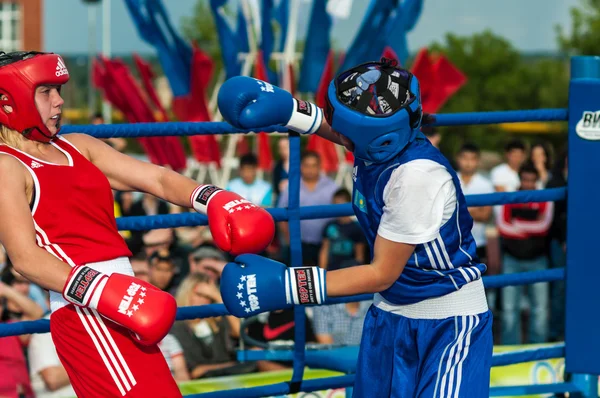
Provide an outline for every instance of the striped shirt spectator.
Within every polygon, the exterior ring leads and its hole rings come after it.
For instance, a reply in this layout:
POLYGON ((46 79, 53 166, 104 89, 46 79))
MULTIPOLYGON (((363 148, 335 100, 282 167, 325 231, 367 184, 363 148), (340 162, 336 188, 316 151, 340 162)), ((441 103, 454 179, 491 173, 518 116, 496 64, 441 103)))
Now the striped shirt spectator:
POLYGON ((345 303, 319 307, 314 308, 313 322, 316 335, 317 341, 322 344, 359 345, 362 334, 364 319, 367 312, 371 304, 370 300, 353 303, 345 303))

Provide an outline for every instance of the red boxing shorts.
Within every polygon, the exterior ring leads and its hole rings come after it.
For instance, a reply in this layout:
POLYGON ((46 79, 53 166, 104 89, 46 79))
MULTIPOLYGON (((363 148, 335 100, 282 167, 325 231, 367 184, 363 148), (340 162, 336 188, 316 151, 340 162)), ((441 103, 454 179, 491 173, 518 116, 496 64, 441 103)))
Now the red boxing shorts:
POLYGON ((157 345, 148 347, 137 344, 131 337, 127 329, 101 316, 94 310, 78 307, 71 304, 54 311, 50 318, 51 334, 59 357, 68 374, 71 383, 79 398, 96 397, 124 397, 128 398, 147 397, 182 397, 177 385, 172 376, 165 359, 157 345))

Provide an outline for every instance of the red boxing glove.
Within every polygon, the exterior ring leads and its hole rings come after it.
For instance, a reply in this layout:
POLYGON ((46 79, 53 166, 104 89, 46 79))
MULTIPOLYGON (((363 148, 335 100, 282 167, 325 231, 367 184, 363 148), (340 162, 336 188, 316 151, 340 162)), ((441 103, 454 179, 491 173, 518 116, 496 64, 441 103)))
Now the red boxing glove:
POLYGON ((145 345, 153 345, 158 343, 167 335, 175 320, 177 305, 173 296, 158 289, 148 283, 128 275, 118 274, 107 275, 86 266, 75 266, 71 271, 63 290, 63 297, 68 301, 76 305, 95 309, 102 315, 128 329, 134 339, 145 345))
POLYGON ((217 246, 222 250, 237 255, 245 253, 260 253, 270 244, 274 237, 275 231, 275 224, 273 218, 267 211, 236 194, 211 185, 204 185, 196 188, 192 193, 191 200, 193 208, 198 212, 208 216, 210 231, 217 246))

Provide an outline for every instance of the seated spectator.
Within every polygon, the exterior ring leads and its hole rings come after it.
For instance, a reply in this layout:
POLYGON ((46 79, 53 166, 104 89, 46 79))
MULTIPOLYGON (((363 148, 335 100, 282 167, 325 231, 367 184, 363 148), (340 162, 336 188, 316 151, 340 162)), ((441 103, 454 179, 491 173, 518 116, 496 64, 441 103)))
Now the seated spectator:
POLYGON ((189 272, 189 266, 188 259, 190 248, 179 244, 172 228, 165 228, 148 231, 143 236, 143 245, 142 249, 149 258, 154 252, 168 252, 178 272, 174 276, 173 284, 178 286, 181 281, 189 272))
MULTIPOLYGON (((311 151, 305 151, 301 156, 301 165, 300 170, 301 178, 299 196, 299 206, 328 205, 332 203, 333 195, 340 187, 321 170, 321 162, 319 153, 311 151)), ((321 218, 323 219, 301 220, 300 225, 303 265, 309 265, 318 265, 324 227, 334 218, 321 218)), ((289 253, 288 253, 290 241, 289 234, 289 226, 287 222, 279 222, 279 228, 284 260, 285 264, 289 262, 289 253)), ((281 194, 277 207, 288 207, 289 199, 289 190, 285 189, 281 194)))
POLYGON ((159 348, 164 356, 174 378, 178 382, 186 381, 190 380, 190 375, 189 375, 182 348, 178 341, 172 334, 168 334, 158 345, 159 348))
POLYGON ((4 283, 12 287, 20 293, 28 297, 41 307, 44 313, 49 312, 49 307, 44 290, 37 285, 32 283, 15 270, 8 256, 6 260, 6 265, 1 274, 0 280, 4 283))
POLYGON ((365 316, 371 304, 371 300, 359 302, 343 303, 325 306, 318 306, 313 309, 313 320, 317 341, 322 344, 356 345, 360 344, 365 316))
POLYGON ((169 214, 169 204, 166 202, 150 194, 144 193, 141 199, 133 203, 131 209, 131 216, 148 216, 169 214))
POLYGON ((273 201, 271 184, 257 177, 258 167, 258 158, 253 154, 247 154, 240 157, 239 173, 240 177, 231 180, 227 186, 226 189, 239 195, 255 204, 265 207, 272 206, 273 201))
MULTIPOLYGON (((32 398, 35 396, 32 389, 23 348, 24 343, 20 336, 9 336, 0 338, 0 397, 21 398, 32 398)), ((7 321, 4 313, 9 300, 19 303, 23 303, 29 300, 34 307, 36 304, 4 283, 0 282, 0 324, 13 321, 7 321)), ((23 305, 26 309, 29 305, 23 305)))
MULTIPOLYGON (((26 279, 14 271, 20 280, 18 284, 11 280, 11 286, 0 281, 0 298, 2 298, 2 304, 3 310, 0 319, 1 322, 16 322, 40 319, 44 315, 44 311, 41 306, 24 294, 20 285, 25 284, 26 279), (19 286, 19 290, 13 286, 19 286)), ((27 334, 18 335, 18 337, 24 345, 28 344, 31 335, 27 334)), ((11 266, 4 270, 10 272, 11 266)), ((16 276, 12 277, 16 280, 16 276)))
MULTIPOLYGON (((127 143, 126 139, 119 137, 112 137, 110 138, 102 138, 101 140, 122 153, 126 149, 127 143)), ((105 124, 105 120, 102 113, 95 113, 90 120, 93 125, 100 125, 105 124)))
POLYGON ((172 244, 173 244, 174 240, 173 230, 170 228, 166 228, 162 229, 158 229, 152 230, 148 232, 143 235, 143 249, 147 257, 149 257, 155 252, 160 252, 169 251, 172 244))
MULTIPOLYGON (((552 222, 554 202, 538 203, 508 204, 501 206, 500 216, 497 221, 499 232, 502 236, 503 266, 504 273, 511 273, 543 270, 549 267, 547 252, 547 236, 552 222)), ((529 286, 527 290, 531 305, 528 343, 543 343, 548 341, 549 311, 549 288, 548 283, 536 283, 529 286)), ((523 343, 521 335, 521 302, 522 286, 508 286, 502 290, 502 344, 519 344, 523 343)), ((535 190, 539 177, 537 169, 531 163, 524 163, 519 172, 520 182, 519 190, 535 190)))
POLYGON ((278 141, 277 148, 279 159, 276 163, 273 170, 272 179, 274 198, 274 203, 278 203, 281 192, 285 191, 288 185, 289 171, 289 139, 286 137, 281 137, 278 141))
MULTIPOLYGON (((170 333, 177 339, 183 349, 186 364, 191 378, 195 379, 209 377, 247 373, 254 370, 254 364, 238 363, 235 358, 235 340, 239 337, 240 320, 232 316, 216 317, 175 322, 170 333)), ((207 274, 195 273, 186 277, 181 284, 176 295, 178 307, 189 306, 198 306, 223 302, 218 287, 207 274)))
MULTIPOLYGON (((31 383, 37 398, 58 398, 75 397, 76 394, 71 385, 66 371, 59 359, 50 333, 40 333, 32 335, 28 348, 28 355, 30 370, 31 383)), ((47 314, 45 318, 49 319, 51 314, 47 314)))
MULTIPOLYGON (((249 337, 261 343, 268 343, 273 345, 282 344, 293 344, 294 340, 295 326, 294 312, 293 309, 287 309, 260 314, 254 321, 248 325, 246 332, 249 337)), ((262 372, 286 369, 292 367, 292 362, 286 361, 272 361, 262 360, 257 362, 258 370, 262 372)), ((305 315, 305 334, 307 343, 316 343, 317 341, 311 320, 305 315)))
POLYGON ((223 269, 227 263, 227 255, 219 249, 214 244, 202 244, 192 252, 189 257, 190 269, 190 274, 199 273, 203 273, 210 277, 214 281, 219 280, 223 269))
MULTIPOLYGON (((319 266, 330 271, 339 269, 349 265, 353 265, 357 263, 362 264, 366 262, 365 254, 367 249, 364 235, 357 221, 349 216, 343 216, 337 218, 326 225, 323 231, 322 242, 319 259, 319 266)), ((351 202, 351 195, 346 189, 341 188, 333 195, 333 204, 344 204, 351 202)))
POLYGON ((149 272, 150 274, 148 258, 144 252, 140 252, 133 256, 130 260, 133 272, 135 277, 144 281, 149 282, 149 272))
POLYGON ((152 254, 149 259, 149 266, 148 281, 158 289, 169 292, 174 292, 175 288, 173 285, 173 278, 177 271, 175 264, 170 256, 168 251, 162 250, 152 254))

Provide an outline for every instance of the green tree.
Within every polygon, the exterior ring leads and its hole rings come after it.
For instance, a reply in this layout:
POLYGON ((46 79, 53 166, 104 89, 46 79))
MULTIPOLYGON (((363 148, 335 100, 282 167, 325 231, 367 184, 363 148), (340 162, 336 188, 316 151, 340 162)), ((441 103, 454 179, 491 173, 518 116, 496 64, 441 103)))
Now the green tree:
MULTIPOLYGON (((223 68, 223 64, 220 44, 217 29, 210 5, 208 0, 198 0, 194 8, 192 16, 183 17, 181 23, 181 30, 185 39, 197 43, 200 49, 208 54, 212 59, 214 63, 213 70, 213 74, 209 90, 212 90, 217 81, 220 72, 223 68)), ((231 15, 230 11, 226 7, 226 13, 231 15)))
POLYGON ((580 7, 574 7, 570 8, 571 20, 570 34, 561 26, 556 27, 559 45, 561 50, 570 55, 600 55, 600 43, 598 39, 600 35, 600 0, 580 0, 580 7))
MULTIPOLYGON (((566 107, 568 96, 568 74, 565 63, 561 60, 544 58, 533 58, 527 59, 504 38, 494 34, 489 30, 469 36, 459 36, 448 33, 442 43, 434 43, 430 48, 433 53, 444 53, 467 77, 467 82, 444 106, 439 113, 472 112, 544 108, 551 107, 566 107)), ((442 149, 446 154, 453 154, 464 141, 477 142, 482 148, 497 151, 512 137, 497 126, 469 126, 449 127, 441 130, 450 133, 443 136, 442 149)))

